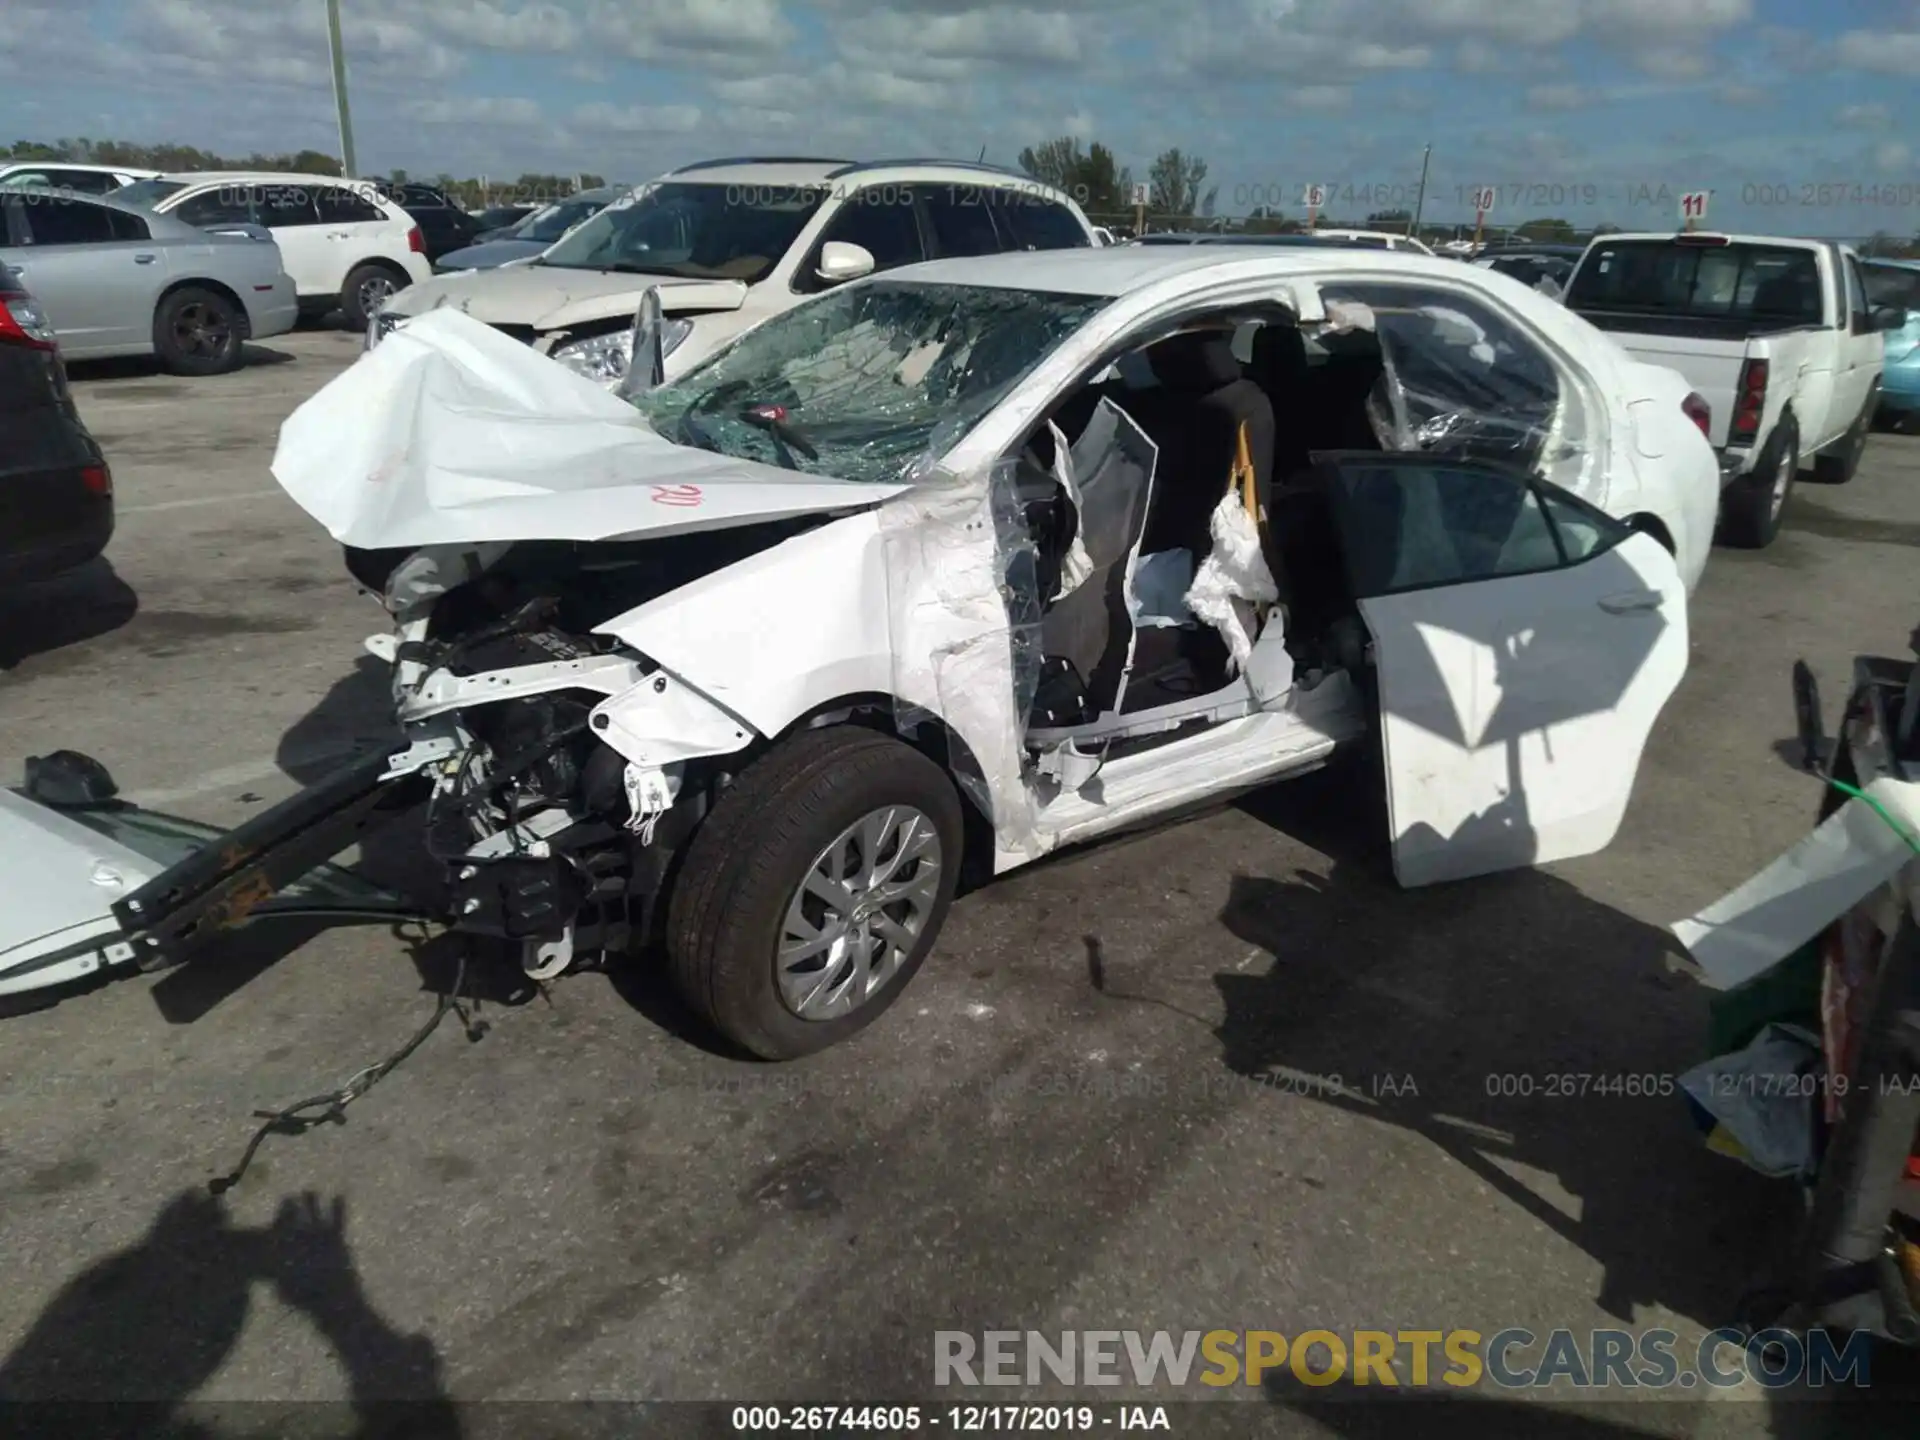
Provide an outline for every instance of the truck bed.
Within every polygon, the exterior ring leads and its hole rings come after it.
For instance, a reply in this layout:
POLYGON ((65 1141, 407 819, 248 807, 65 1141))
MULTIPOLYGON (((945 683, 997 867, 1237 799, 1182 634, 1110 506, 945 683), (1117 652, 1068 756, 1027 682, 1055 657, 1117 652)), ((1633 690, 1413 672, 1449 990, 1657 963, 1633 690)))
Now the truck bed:
POLYGON ((1818 328, 1800 324, 1782 326, 1743 320, 1643 312, 1583 310, 1575 312, 1608 334, 1634 359, 1678 371, 1711 408, 1709 439, 1718 450, 1726 445, 1744 362, 1762 341, 1775 341, 1818 328))

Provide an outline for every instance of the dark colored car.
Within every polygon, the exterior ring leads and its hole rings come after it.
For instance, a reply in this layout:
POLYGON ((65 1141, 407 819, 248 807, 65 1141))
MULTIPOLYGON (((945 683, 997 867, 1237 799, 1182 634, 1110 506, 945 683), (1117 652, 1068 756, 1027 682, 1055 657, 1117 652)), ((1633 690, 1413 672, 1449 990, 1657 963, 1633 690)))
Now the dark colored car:
POLYGON ((1508 276, 1537 289, 1545 288, 1556 295, 1563 289, 1575 266, 1585 253, 1585 246, 1550 243, 1523 243, 1485 248, 1470 262, 1508 276))
POLYGON ((542 207, 537 205, 517 203, 491 206, 484 209, 472 217, 476 228, 472 243, 478 243, 503 236, 506 232, 513 229, 542 207))
POLYGON ((421 227, 428 259, 436 262, 443 254, 469 246, 480 232, 476 217, 469 215, 442 192, 432 186, 411 182, 398 184, 382 183, 377 185, 382 195, 405 210, 421 227))
POLYGON ((0 586, 44 579, 87 563, 102 552, 113 532, 112 476, 99 446, 84 426, 73 401, 53 330, 22 283, 0 269, 0 586))

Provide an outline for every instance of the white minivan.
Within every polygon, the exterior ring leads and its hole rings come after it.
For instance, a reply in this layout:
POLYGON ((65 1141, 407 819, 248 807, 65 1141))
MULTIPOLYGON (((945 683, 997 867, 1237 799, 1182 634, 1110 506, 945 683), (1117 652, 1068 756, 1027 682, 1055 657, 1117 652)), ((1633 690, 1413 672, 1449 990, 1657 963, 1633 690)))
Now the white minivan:
POLYGON ((263 226, 279 246, 287 274, 293 279, 303 315, 317 316, 339 309, 351 329, 364 329, 371 317, 398 291, 432 276, 423 232, 411 216, 370 184, 333 177, 265 172, 204 172, 157 176, 117 191, 113 197, 209 230, 263 226))

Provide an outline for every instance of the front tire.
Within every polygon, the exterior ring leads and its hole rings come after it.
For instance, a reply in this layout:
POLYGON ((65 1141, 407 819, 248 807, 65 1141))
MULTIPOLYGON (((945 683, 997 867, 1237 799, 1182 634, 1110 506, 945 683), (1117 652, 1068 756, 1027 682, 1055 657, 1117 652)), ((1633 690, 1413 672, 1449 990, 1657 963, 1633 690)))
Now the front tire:
POLYGON ((1763 549, 1774 540, 1799 469, 1799 439, 1796 421, 1789 415, 1781 419, 1751 472, 1730 484, 1724 497, 1721 530, 1724 541, 1737 548, 1763 549))
POLYGON ((163 296, 155 312, 153 349, 162 366, 171 373, 190 376, 209 376, 233 372, 242 365, 244 327, 239 309, 229 297, 204 287, 186 286, 163 296))
POLYGON ((694 836, 668 908, 667 947, 675 983, 691 1007, 727 1039, 764 1060, 787 1060, 819 1051, 863 1029, 896 1000, 930 951, 952 901, 962 856, 963 821, 956 789, 941 766, 889 735, 845 725, 802 732, 778 743, 728 787, 694 836))
POLYGON ((354 332, 364 332, 377 312, 393 295, 406 286, 407 280, 385 265, 370 262, 356 267, 347 275, 341 292, 340 306, 346 326, 354 332))

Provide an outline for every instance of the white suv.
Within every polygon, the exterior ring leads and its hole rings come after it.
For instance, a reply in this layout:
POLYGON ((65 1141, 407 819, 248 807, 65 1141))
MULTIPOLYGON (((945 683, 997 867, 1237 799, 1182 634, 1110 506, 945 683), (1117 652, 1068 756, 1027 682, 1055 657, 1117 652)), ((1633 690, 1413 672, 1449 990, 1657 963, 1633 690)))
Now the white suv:
POLYGON ((1093 247, 1095 234, 1073 197, 1024 175, 977 164, 945 161, 854 162, 781 158, 719 160, 683 167, 617 201, 537 257, 477 273, 440 276, 392 299, 368 334, 368 346, 409 316, 448 304, 525 341, 582 374, 612 386, 626 373, 634 314, 645 289, 659 285, 667 321, 663 337, 668 377, 682 373, 746 329, 837 283, 927 259, 1014 251, 1093 247))
POLYGON ((217 230, 250 226, 265 227, 280 248, 285 271, 293 279, 302 314, 313 316, 340 309, 350 327, 360 329, 397 292, 432 275, 423 233, 416 221, 369 183, 324 176, 265 172, 203 172, 158 176, 117 191, 113 198, 174 217, 199 228, 217 230))

